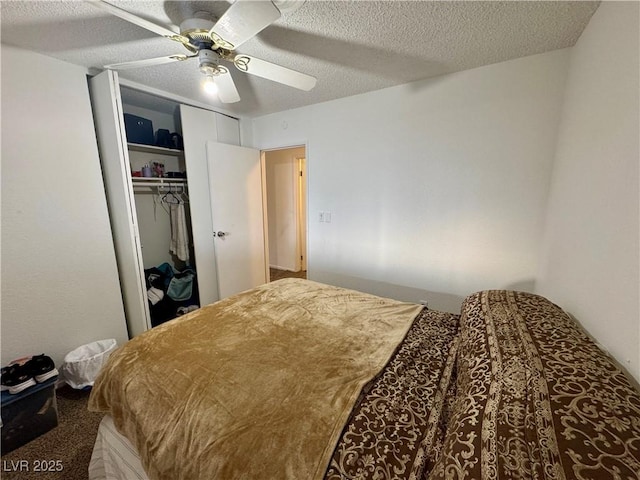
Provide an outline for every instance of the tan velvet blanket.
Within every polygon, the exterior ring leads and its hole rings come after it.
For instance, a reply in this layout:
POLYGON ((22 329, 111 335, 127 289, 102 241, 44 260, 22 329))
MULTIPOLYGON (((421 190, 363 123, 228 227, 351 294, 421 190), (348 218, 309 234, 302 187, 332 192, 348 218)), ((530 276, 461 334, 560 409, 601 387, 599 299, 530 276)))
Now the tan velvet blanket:
POLYGON ((341 431, 363 386, 373 378, 391 358, 422 306, 391 300, 299 279, 287 279, 265 285, 203 308, 186 316, 159 326, 131 340, 112 355, 96 381, 89 402, 90 410, 109 413, 120 431, 136 446, 149 477, 155 480, 206 479, 318 479, 323 477, 341 431))

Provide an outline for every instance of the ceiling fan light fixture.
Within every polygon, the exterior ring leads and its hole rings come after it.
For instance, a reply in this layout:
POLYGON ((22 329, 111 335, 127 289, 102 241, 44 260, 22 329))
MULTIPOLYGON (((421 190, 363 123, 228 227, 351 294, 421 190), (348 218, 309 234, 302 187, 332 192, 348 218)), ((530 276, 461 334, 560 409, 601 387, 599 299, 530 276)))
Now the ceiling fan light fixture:
POLYGON ((203 83, 203 88, 206 93, 210 95, 214 95, 218 93, 218 87, 215 82, 214 79, 213 75, 207 75, 203 83))
POLYGON ((220 57, 210 49, 201 49, 198 54, 199 64, 199 68, 201 72, 205 75, 210 75, 212 76, 217 75, 221 67, 220 67, 219 63, 220 57))

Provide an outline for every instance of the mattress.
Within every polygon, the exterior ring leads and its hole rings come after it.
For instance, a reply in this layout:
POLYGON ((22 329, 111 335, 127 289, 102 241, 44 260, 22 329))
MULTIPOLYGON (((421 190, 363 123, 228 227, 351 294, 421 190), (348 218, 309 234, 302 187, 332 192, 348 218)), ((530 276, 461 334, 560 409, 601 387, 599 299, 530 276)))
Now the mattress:
POLYGON ((89 466, 88 476, 89 480, 149 480, 142 466, 139 454, 129 440, 118 432, 111 416, 106 415, 102 420, 99 426, 97 436, 89 466))

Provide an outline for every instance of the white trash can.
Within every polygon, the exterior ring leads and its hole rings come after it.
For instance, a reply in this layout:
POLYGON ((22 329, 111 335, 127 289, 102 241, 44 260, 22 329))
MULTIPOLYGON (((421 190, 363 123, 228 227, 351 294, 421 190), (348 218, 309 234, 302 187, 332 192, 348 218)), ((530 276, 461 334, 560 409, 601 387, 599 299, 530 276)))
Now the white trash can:
POLYGON ((106 339, 93 342, 79 347, 70 352, 65 356, 63 364, 61 368, 63 377, 67 384, 76 389, 80 389, 92 386, 100 370, 110 355, 116 348, 117 344, 115 339, 106 339))

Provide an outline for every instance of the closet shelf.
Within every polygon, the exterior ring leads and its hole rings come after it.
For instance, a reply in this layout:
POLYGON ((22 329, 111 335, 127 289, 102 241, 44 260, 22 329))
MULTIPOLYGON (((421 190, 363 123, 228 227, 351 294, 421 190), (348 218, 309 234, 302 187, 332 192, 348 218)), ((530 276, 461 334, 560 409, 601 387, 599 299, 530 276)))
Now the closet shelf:
POLYGON ((151 145, 131 143, 127 143, 129 151, 136 151, 140 152, 160 154, 167 155, 171 155, 181 157, 184 155, 184 151, 176 149, 162 147, 151 145))
POLYGON ((154 177, 132 177, 132 182, 133 186, 156 187, 163 187, 179 186, 183 187, 187 185, 187 179, 183 178, 176 178, 154 177))

